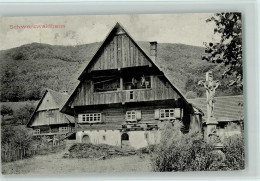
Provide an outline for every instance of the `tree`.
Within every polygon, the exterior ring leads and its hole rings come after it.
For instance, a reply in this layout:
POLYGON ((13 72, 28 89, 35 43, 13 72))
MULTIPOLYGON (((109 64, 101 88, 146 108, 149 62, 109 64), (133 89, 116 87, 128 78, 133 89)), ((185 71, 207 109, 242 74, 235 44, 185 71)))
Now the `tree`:
POLYGON ((30 118, 32 114, 34 111, 35 107, 31 104, 26 104, 26 105, 22 107, 16 111, 15 111, 14 115, 14 119, 16 122, 17 123, 22 124, 26 124, 30 118))
POLYGON ((226 78, 229 76, 231 80, 229 81, 228 86, 236 85, 242 89, 243 85, 242 81, 243 79, 242 64, 242 30, 241 13, 216 13, 214 16, 206 20, 206 22, 213 22, 216 24, 216 28, 214 29, 214 33, 220 35, 220 42, 216 43, 211 42, 209 43, 204 43, 205 47, 205 55, 202 56, 202 60, 206 60, 213 63, 225 64, 225 70, 223 71, 222 78, 226 78))
POLYGON ((13 110, 8 106, 3 105, 1 108, 1 114, 3 117, 4 119, 4 116, 13 114, 13 110))
POLYGON ((23 125, 15 126, 10 125, 6 126, 3 126, 1 130, 1 138, 2 136, 1 142, 1 146, 3 150, 8 149, 20 147, 18 148, 28 148, 32 146, 33 144, 33 139, 32 132, 30 131, 23 125))

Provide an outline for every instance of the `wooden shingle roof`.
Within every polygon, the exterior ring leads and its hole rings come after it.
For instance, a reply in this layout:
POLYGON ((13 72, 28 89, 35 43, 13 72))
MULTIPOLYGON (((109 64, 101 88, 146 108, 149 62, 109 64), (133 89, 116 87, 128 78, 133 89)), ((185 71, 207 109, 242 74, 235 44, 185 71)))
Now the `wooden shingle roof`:
MULTIPOLYGON (((243 95, 239 95, 237 96, 231 96, 215 97, 216 103, 215 101, 215 106, 214 113, 217 120, 217 121, 221 122, 226 121, 235 121, 242 120, 243 118, 243 108, 241 105, 242 102, 243 104, 243 95)), ((189 102, 196 107, 200 109, 201 109, 204 114, 204 119, 208 118, 207 117, 207 109, 206 104, 207 106, 206 99, 207 98, 197 98, 193 99, 188 99, 188 103, 189 102)))
POLYGON ((69 95, 54 91, 55 90, 48 89, 47 90, 52 96, 52 97, 56 103, 59 107, 61 109, 62 107, 65 103, 69 97, 69 95))

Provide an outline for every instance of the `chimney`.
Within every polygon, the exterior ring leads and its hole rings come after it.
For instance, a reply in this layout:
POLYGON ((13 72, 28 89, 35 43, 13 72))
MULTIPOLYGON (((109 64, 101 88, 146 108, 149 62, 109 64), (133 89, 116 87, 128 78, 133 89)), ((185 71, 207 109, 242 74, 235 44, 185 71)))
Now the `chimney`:
POLYGON ((150 43, 150 57, 151 57, 153 61, 155 61, 157 56, 157 42, 155 41, 151 42, 150 43))

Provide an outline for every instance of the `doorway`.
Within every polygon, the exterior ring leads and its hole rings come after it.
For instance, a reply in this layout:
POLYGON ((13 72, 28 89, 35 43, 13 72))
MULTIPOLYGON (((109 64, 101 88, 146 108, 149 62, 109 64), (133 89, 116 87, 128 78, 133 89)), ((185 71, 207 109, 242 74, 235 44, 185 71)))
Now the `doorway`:
POLYGON ((123 133, 121 136, 121 146, 122 148, 126 148, 130 147, 129 140, 129 135, 127 133, 123 133))
POLYGON ((82 138, 82 143, 90 143, 90 137, 88 135, 84 135, 82 138))

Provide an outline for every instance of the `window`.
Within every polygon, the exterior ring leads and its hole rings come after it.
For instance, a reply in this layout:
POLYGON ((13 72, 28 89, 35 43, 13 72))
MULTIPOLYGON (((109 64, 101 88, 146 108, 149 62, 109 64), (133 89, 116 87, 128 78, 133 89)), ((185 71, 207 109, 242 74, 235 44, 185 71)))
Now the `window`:
POLYGON ((134 93, 135 92, 131 91, 129 93, 129 99, 132 100, 134 99, 134 93))
POLYGON ((136 119, 136 111, 127 111, 126 114, 126 120, 129 121, 135 121, 136 119))
POLYGON ((92 113, 88 114, 80 114, 79 117, 79 122, 83 122, 92 123, 101 122, 101 113, 92 113))
POLYGON ((148 132, 144 133, 145 139, 148 139, 148 133, 146 133, 148 132))
POLYGON ((127 111, 126 114, 126 121, 134 121, 141 120, 141 116, 142 118, 141 114, 141 110, 134 110, 130 111, 127 111))
POLYGON ((142 75, 137 72, 135 72, 133 76, 130 75, 124 78, 123 86, 124 90, 140 89, 144 89, 151 88, 151 76, 147 75, 142 75))
POLYGON ((35 135, 40 134, 40 129, 35 129, 34 132, 35 135))
POLYGON ((120 81, 119 77, 113 77, 109 76, 107 77, 101 78, 97 78, 93 79, 94 87, 94 92, 99 92, 116 91, 119 87, 120 89, 120 81))
POLYGON ((59 132, 68 132, 69 131, 69 127, 59 127, 59 132))
POLYGON ((106 136, 104 134, 103 136, 103 141, 107 140, 106 139, 106 136))
POLYGON ((175 118, 174 115, 174 109, 160 109, 160 119, 174 119, 175 118))

